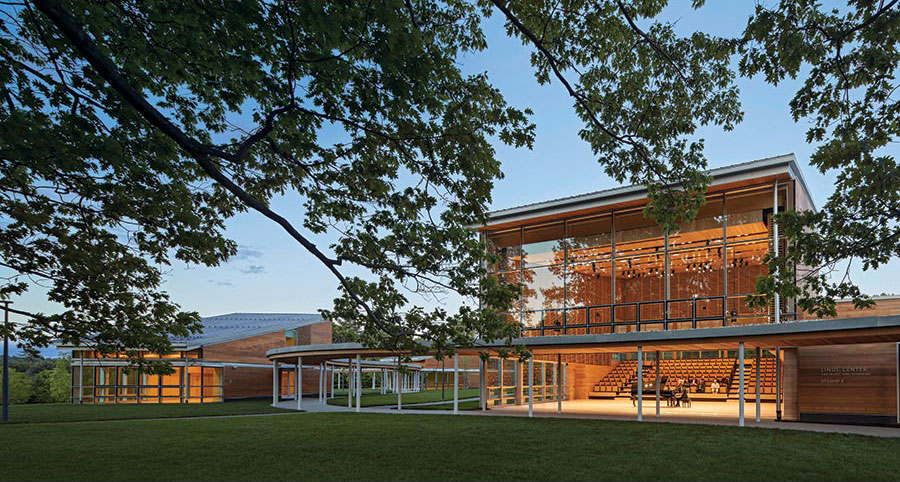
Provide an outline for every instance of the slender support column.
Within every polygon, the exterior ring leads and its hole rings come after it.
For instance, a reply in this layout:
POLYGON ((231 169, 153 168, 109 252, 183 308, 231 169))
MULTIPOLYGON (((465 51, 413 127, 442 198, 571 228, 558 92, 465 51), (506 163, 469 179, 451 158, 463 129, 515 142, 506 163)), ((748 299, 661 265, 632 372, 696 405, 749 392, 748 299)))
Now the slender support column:
POLYGON ((320 363, 319 368, 319 383, 318 385, 319 389, 319 393, 318 397, 321 404, 325 404, 326 400, 325 396, 326 390, 325 375, 326 371, 324 363, 320 363))
POLYGON ((352 409, 353 405, 353 396, 355 389, 354 385, 352 381, 353 373, 352 365, 349 356, 347 360, 348 365, 347 370, 347 407, 348 409, 352 409))
POLYGON ((738 355, 739 359, 739 426, 743 427, 745 425, 744 420, 745 387, 744 389, 745 379, 744 348, 744 342, 740 342, 738 355))
POLYGON ((656 360, 655 367, 655 406, 656 410, 655 415, 657 419, 660 417, 660 352, 656 350, 655 355, 656 360))
POLYGON ((272 403, 273 405, 277 404, 278 400, 279 377, 278 368, 278 362, 273 359, 273 375, 272 398, 272 403))
POLYGON ((642 422, 642 401, 643 379, 643 351, 642 346, 638 346, 637 349, 638 350, 637 355, 638 360, 637 365, 637 385, 636 389, 637 401, 637 420, 642 422))
POLYGON ((303 394, 302 387, 302 357, 298 356, 295 368, 295 396, 296 400, 297 410, 301 410, 302 394, 303 394))
POLYGON ((505 407, 504 378, 504 362, 503 358, 498 358, 499 366, 498 376, 499 394, 499 403, 500 407, 505 407))
POLYGON ((479 381, 480 391, 479 389, 480 397, 480 405, 482 411, 486 411, 486 382, 485 363, 483 358, 479 357, 479 381))
POLYGON ((453 413, 458 415, 459 393, 459 355, 458 353, 454 355, 454 384, 453 397, 454 395, 453 404, 453 413))
POLYGON ((756 350, 755 371, 756 381, 755 385, 756 395, 756 422, 761 422, 761 412, 760 379, 760 363, 761 357, 760 353, 761 349, 757 346, 756 350))
MULTIPOLYGON (((779 245, 778 241, 779 235, 778 225, 775 221, 774 215, 777 215, 779 211, 778 200, 778 180, 775 179, 773 195, 773 218, 772 222, 773 228, 773 253, 775 257, 779 257, 779 245)), ((776 292, 774 296, 774 323, 780 323, 780 295, 776 292)))
POLYGON ((399 355, 397 358, 397 370, 393 375, 395 386, 397 386, 398 390, 396 391, 397 395, 397 409, 399 413, 402 409, 402 390, 399 390, 399 386, 397 379, 396 374, 398 374, 401 366, 399 355))
POLYGON ((335 382, 335 378, 334 365, 332 364, 330 368, 331 388, 329 396, 329 398, 333 398, 334 396, 335 382))
POLYGON ((523 403, 524 394, 523 371, 520 367, 521 363, 517 362, 514 364, 515 372, 514 370, 515 380, 515 404, 518 405, 524 404, 523 403))
POLYGON ((557 354, 557 369, 555 373, 556 383, 557 412, 558 414, 562 414, 563 390, 563 365, 561 361, 561 354, 557 354))
MULTIPOLYGON (((776 347, 776 420, 779 421, 781 420, 782 412, 782 402, 781 398, 782 394, 781 387, 781 351, 780 347, 776 347)), ((898 412, 898 416, 900 416, 900 412, 898 412)))
POLYGON ((356 354, 356 370, 357 374, 356 381, 356 412, 360 412, 361 402, 362 380, 361 362, 361 358, 360 354, 356 354))
MULTIPOLYGON (((79 363, 80 367, 79 372, 79 376, 80 378, 78 383, 79 391, 79 396, 78 398, 79 404, 83 404, 83 396, 84 388, 83 390, 84 374, 84 351, 81 351, 79 359, 79 363)), ((162 394, 160 389, 160 398, 162 394)), ((91 369, 93 370, 93 366, 91 369)), ((160 401, 161 404, 161 398, 160 401)))
POLYGON ((528 376, 529 380, 528 405, 528 416, 533 418, 534 385, 534 378, 533 357, 533 353, 529 358, 529 372, 528 376))
POLYGON ((386 370, 382 367, 381 374, 381 381, 380 392, 383 396, 386 392, 386 370))
POLYGON ((371 373, 372 377, 372 388, 373 392, 376 387, 376 372, 374 371, 371 373))

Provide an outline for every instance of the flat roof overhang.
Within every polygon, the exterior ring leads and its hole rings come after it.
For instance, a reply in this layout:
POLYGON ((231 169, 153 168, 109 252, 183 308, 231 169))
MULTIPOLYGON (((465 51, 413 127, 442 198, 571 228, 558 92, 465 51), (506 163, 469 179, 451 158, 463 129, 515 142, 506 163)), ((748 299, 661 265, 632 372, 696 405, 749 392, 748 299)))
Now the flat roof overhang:
MULTIPOLYGON (((569 217, 596 214, 621 209, 646 205, 648 193, 646 186, 631 185, 558 199, 538 202, 521 206, 497 210, 488 213, 488 220, 484 226, 471 226, 483 232, 503 230, 525 225, 552 221, 569 217)), ((706 193, 710 194, 724 190, 771 182, 775 180, 797 180, 804 191, 809 192, 793 152, 792 153, 773 157, 721 167, 707 172, 713 179, 706 193)))
MULTIPOLYGON (((535 354, 633 352, 639 346, 646 351, 686 351, 728 349, 736 349, 742 341, 749 348, 767 348, 888 342, 900 342, 900 315, 890 315, 856 318, 811 320, 790 323, 749 325, 696 329, 584 335, 524 337, 513 340, 514 344, 524 345, 535 354)), ((368 348, 356 343, 293 346, 274 349, 267 352, 267 357, 272 360, 286 360, 302 355, 304 364, 313 363, 359 355, 363 357, 378 357, 397 356, 397 352, 368 348)), ((508 345, 498 342, 479 342, 472 347, 462 348, 457 351, 463 355, 472 355, 486 351, 492 351, 508 345)), ((427 350, 429 345, 423 343, 423 348, 427 350)))

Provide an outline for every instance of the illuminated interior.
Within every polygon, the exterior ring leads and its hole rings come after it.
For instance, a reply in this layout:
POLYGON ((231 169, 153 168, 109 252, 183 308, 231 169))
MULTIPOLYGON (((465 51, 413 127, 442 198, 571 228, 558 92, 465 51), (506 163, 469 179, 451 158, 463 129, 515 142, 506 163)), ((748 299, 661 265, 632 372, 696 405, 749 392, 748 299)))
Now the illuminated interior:
MULTIPOLYGON (((492 268, 493 273, 508 282, 521 284, 521 295, 508 318, 522 322, 525 336, 595 334, 621 332, 698 328, 773 322, 775 307, 750 307, 746 297, 755 292, 756 278, 768 272, 762 258, 772 249, 774 185, 770 183, 707 195, 707 202, 693 221, 682 224, 677 232, 666 235, 655 222, 644 217, 642 206, 521 226, 513 229, 486 232, 489 249, 500 259, 492 268)), ((779 210, 793 209, 793 183, 781 183, 777 193, 779 210)), ((781 304, 781 320, 788 321, 796 317, 790 300, 781 304)))

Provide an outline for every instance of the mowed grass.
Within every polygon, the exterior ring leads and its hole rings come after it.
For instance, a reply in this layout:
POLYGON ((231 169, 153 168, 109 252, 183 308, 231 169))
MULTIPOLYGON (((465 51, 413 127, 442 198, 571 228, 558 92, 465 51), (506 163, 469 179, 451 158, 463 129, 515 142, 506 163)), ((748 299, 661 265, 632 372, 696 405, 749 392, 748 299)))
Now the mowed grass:
POLYGON ((136 405, 130 404, 108 405, 42 404, 11 405, 9 409, 10 423, 64 422, 169 418, 254 414, 264 413, 287 412, 288 410, 271 407, 271 399, 254 399, 205 404, 156 404, 136 405))
MULTIPOLYGON (((412 393, 402 393, 402 405, 419 403, 436 402, 444 400, 449 400, 452 404, 453 394, 452 387, 443 391, 443 399, 441 390, 428 390, 412 393)), ((392 393, 382 395, 379 393, 367 393, 363 390, 360 400, 361 407, 396 405, 397 401, 397 395, 392 393)), ((473 388, 471 389, 459 389, 459 399, 478 397, 479 393, 479 389, 473 388)), ((328 405, 347 406, 347 396, 337 396, 328 400, 328 405)), ((355 404, 355 398, 353 402, 355 404)))
POLYGON ((732 427, 569 419, 397 414, 309 413, 289 416, 50 424, 20 424, 0 427, 0 472, 4 480, 97 480, 99 466, 103 479, 120 480, 489 480, 795 480, 896 480, 900 474, 900 440, 848 435, 732 427))

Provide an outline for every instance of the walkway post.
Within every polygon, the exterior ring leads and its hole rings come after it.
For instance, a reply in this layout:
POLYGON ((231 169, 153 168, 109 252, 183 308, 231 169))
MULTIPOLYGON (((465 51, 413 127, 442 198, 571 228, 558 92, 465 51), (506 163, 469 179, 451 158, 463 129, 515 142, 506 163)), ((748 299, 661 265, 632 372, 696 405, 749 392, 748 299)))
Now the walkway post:
POLYGON ((295 396, 296 400, 297 410, 301 410, 302 392, 302 357, 298 355, 297 362, 295 368, 295 396))
POLYGON ((637 355, 638 360, 637 369, 637 388, 636 392, 637 398, 637 420, 642 422, 642 402, 643 380, 643 351, 642 346, 638 346, 637 349, 638 350, 637 355))
POLYGON ((356 354, 356 373, 357 371, 356 380, 356 412, 360 412, 361 399, 362 383, 361 374, 362 376, 361 365, 361 358, 360 354, 356 354))
POLYGON ((745 381, 744 347, 744 342, 740 342, 738 355, 739 361, 739 426, 744 427, 744 413, 745 393, 745 389, 744 385, 745 381))
POLYGON ((557 413, 560 414, 562 413, 563 387, 563 378, 562 371, 563 369, 561 359, 561 354, 558 354, 557 359, 557 372, 556 376, 557 386, 557 413))
POLYGON ((273 375, 272 398, 272 404, 276 405, 278 401, 278 387, 279 383, 278 362, 277 360, 273 360, 273 375))
POLYGON ((353 396, 355 389, 353 382, 353 376, 352 363, 349 357, 347 359, 347 395, 348 409, 351 409, 352 407, 353 396))
POLYGON ((398 354, 397 359, 397 370, 393 376, 394 380, 393 380, 396 385, 397 389, 396 394, 397 392, 397 406, 398 414, 402 409, 402 390, 399 389, 399 384, 397 374, 398 374, 401 366, 400 357, 398 354))
POLYGON ((453 394, 454 398, 453 405, 453 413, 458 415, 458 404, 459 372, 459 355, 457 352, 454 356, 454 387, 453 394))
POLYGON ((331 387, 330 393, 328 398, 334 398, 335 380, 334 365, 332 364, 330 369, 331 387))
POLYGON ((655 380, 656 378, 655 387, 655 397, 656 415, 657 420, 660 416, 660 352, 657 350, 655 353, 656 362, 655 365, 655 380))
POLYGON ((326 390, 325 377, 325 364, 320 362, 319 369, 319 381, 318 385, 319 391, 318 397, 321 404, 325 404, 325 395, 326 390))
POLYGON ((760 380, 760 360, 761 358, 760 354, 761 350, 757 345, 756 351, 755 370, 756 382, 755 386, 756 394, 756 422, 761 422, 760 380))
POLYGON ((776 347, 776 420, 779 421, 781 420, 782 407, 781 406, 781 351, 780 347, 776 347))
POLYGON ((486 381, 485 362, 483 358, 479 356, 480 365, 479 368, 479 375, 480 397, 479 395, 481 410, 486 412, 486 381))
POLYGON ((533 417, 533 411, 534 389, 534 380, 533 357, 533 353, 531 353, 529 359, 529 384, 528 407, 528 411, 529 417, 533 417))

